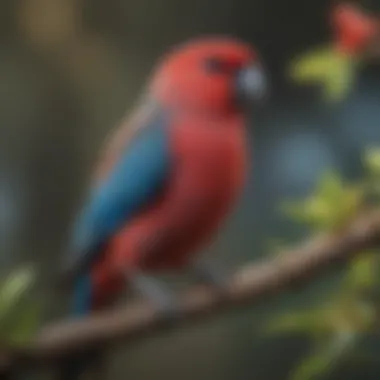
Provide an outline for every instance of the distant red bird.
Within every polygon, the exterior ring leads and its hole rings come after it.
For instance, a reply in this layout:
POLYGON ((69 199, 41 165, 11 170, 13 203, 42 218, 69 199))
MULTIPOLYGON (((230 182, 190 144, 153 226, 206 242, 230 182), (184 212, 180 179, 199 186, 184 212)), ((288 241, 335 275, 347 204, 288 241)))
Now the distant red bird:
POLYGON ((377 35, 380 39, 380 22, 372 15, 367 14, 357 6, 349 3, 341 3, 334 7, 331 14, 331 20, 335 34, 335 43, 338 50, 349 55, 356 56, 362 52, 377 35))
MULTIPOLYGON (((124 123, 112 138, 96 172, 93 187, 75 224, 70 249, 70 261, 64 271, 69 278, 75 279, 74 315, 82 315, 104 306, 123 290, 125 282, 148 297, 160 307, 170 309, 172 300, 166 291, 147 276, 162 271, 175 271, 188 266, 195 266, 196 253, 212 239, 234 204, 243 186, 246 169, 247 153, 245 134, 246 106, 256 100, 261 100, 265 93, 264 74, 253 49, 241 42, 227 38, 206 38, 185 44, 171 51, 159 64, 148 87, 146 96, 141 106, 128 122, 124 123)), ((66 368, 66 376, 78 376, 84 365, 77 361, 66 368)), ((219 281, 211 268, 203 272, 209 274, 210 280, 219 281)))

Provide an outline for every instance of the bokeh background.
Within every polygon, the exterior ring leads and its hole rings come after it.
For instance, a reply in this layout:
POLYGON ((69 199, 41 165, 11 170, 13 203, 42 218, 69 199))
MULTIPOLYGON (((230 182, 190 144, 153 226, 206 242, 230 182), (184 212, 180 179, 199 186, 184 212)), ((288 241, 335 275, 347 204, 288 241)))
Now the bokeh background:
MULTIPOLYGON (((0 264, 3 272, 20 262, 37 262, 43 266, 46 279, 56 271, 70 221, 83 195, 90 171, 105 136, 133 105, 153 65, 162 52, 185 39, 207 33, 232 34, 254 44, 260 52, 271 76, 272 97, 268 104, 254 112, 250 129, 252 152, 252 172, 242 201, 213 248, 227 266, 233 266, 271 253, 269 240, 280 235, 294 240, 304 235, 303 228, 293 225, 277 211, 282 200, 308 194, 325 168, 335 168, 350 180, 360 176, 362 168, 360 156, 364 148, 372 144, 380 144, 380 72, 378 64, 368 65, 361 71, 358 83, 346 101, 331 108, 319 102, 316 89, 296 88, 284 77, 284 68, 295 55, 330 38, 330 30, 325 18, 330 1, 276 0, 23 0, 0 0, 0 233, 1 245, 0 264)), ((325 295, 334 281, 326 279, 298 292, 245 311, 218 318, 185 331, 177 331, 114 353, 111 378, 136 380, 160 379, 283 380, 308 346, 305 340, 293 337, 264 339, 258 332, 264 317, 295 305, 306 305, 325 295)), ((380 365, 375 362, 358 368, 345 365, 333 372, 330 379, 379 379, 380 365)), ((367 1, 366 8, 379 11, 380 5, 367 1)))

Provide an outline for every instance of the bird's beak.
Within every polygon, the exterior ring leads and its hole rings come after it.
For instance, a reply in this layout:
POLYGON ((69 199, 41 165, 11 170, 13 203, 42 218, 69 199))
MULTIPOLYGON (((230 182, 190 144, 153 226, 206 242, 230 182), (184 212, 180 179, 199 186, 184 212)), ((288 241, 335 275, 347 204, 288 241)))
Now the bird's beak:
POLYGON ((249 105, 263 102, 267 98, 269 90, 268 87, 267 78, 261 66, 257 64, 253 64, 243 68, 238 71, 236 78, 236 88, 238 99, 241 102, 245 105, 249 105))

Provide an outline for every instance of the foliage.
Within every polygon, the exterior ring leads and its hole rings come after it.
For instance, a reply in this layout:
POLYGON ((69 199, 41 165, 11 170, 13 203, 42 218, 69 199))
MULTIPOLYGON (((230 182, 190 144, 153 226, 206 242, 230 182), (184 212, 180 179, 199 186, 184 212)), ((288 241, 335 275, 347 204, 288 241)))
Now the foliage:
MULTIPOLYGON (((357 348, 366 337, 374 332, 376 322, 378 306, 376 298, 376 291, 379 287, 380 280, 378 275, 380 264, 380 260, 376 251, 368 251, 360 255, 354 260, 349 265, 336 289, 317 307, 289 312, 278 316, 266 323, 264 330, 265 334, 299 333, 308 336, 312 344, 311 353, 303 359, 291 374, 290 380, 309 380, 320 379, 327 375, 336 365, 346 360, 352 359, 357 353, 357 348)), ((343 228, 347 222, 358 213, 370 202, 377 202, 380 194, 380 148, 369 148, 365 154, 363 161, 366 171, 364 179, 354 184, 347 184, 337 173, 330 171, 321 177, 315 192, 304 201, 285 203, 284 208, 285 212, 295 221, 308 224, 313 230, 326 231, 343 228)))
POLYGON ((283 208, 284 212, 288 214, 293 220, 304 223, 317 230, 325 230, 329 231, 340 227, 349 221, 356 214, 363 203, 363 199, 365 194, 363 184, 355 185, 349 187, 336 173, 329 171, 324 174, 320 180, 315 193, 304 201, 298 202, 284 203, 283 208))
POLYGON ((42 304, 31 295, 31 291, 35 278, 35 273, 33 269, 29 267, 22 267, 12 272, 3 279, 0 283, 0 338, 2 342, 18 344, 27 341, 36 330, 41 316, 42 308, 42 304))
POLYGON ((345 98, 349 93, 354 85, 358 61, 347 55, 338 52, 333 46, 328 45, 313 49, 295 58, 291 63, 289 69, 289 76, 296 84, 316 84, 321 86, 322 98, 327 102, 337 102, 345 98))

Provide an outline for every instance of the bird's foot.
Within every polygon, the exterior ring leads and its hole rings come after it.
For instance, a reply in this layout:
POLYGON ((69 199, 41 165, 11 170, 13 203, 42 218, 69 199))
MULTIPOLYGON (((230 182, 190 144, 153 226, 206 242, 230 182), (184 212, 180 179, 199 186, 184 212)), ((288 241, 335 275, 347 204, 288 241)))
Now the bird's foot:
POLYGON ((167 289, 161 284, 149 277, 140 273, 132 273, 134 274, 127 273, 127 279, 132 288, 145 298, 152 302, 157 312, 164 321, 170 322, 174 321, 180 317, 180 311, 178 303, 173 293, 168 289, 167 289))

